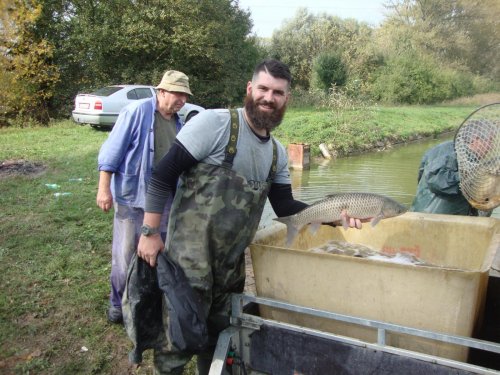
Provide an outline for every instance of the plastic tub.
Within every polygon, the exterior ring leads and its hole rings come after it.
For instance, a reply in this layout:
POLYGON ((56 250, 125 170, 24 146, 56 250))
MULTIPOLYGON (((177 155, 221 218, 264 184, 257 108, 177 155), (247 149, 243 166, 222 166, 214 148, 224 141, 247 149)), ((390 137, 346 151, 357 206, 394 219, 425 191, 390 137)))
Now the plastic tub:
MULTIPOLYGON (((263 229, 258 232, 250 247, 255 277, 257 295, 314 308, 428 330, 471 337, 480 322, 483 311, 489 271, 500 244, 500 220, 492 218, 486 218, 415 213, 407 213, 398 217, 384 220, 373 228, 368 224, 364 224, 361 230, 324 226, 313 236, 306 227, 301 231, 289 249, 285 247, 286 227, 279 223, 263 229), (404 265, 342 255, 313 253, 307 250, 321 245, 330 240, 336 240, 367 245, 385 252, 409 252, 434 266, 404 265)), ((335 333, 376 343, 377 332, 371 329, 352 326, 346 323, 326 321, 293 313, 265 308, 260 312, 263 317, 335 333)), ((390 334, 387 341, 388 345, 466 362, 468 352, 467 348, 396 334, 390 334)))

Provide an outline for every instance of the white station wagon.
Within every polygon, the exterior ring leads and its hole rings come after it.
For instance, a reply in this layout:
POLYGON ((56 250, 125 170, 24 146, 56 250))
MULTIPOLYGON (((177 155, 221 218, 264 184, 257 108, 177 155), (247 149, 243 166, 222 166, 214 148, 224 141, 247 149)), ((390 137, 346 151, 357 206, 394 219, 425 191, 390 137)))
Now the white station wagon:
MULTIPOLYGON (((116 121, 120 110, 134 100, 149 98, 155 95, 155 89, 153 86, 139 85, 114 85, 104 87, 88 94, 78 94, 75 98, 75 106, 72 112, 72 117, 74 121, 80 124, 89 124, 94 127, 112 127, 116 121)), ((182 120, 186 122, 192 117, 205 109, 203 107, 190 103, 186 103, 178 113, 182 120)))

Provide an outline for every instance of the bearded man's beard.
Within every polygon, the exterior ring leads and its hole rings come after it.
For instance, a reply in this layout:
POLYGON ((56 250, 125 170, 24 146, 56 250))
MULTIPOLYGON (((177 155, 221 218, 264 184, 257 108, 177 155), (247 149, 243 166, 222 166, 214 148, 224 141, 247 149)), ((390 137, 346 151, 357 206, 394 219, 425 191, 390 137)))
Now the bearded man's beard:
POLYGON ((255 102, 252 97, 250 93, 245 97, 244 106, 245 110, 248 117, 254 127, 258 129, 266 129, 268 133, 278 126, 282 121, 286 109, 286 105, 285 103, 281 109, 277 109, 275 103, 269 103, 263 100, 255 102), (275 110, 271 113, 264 112, 260 110, 258 104, 266 104, 275 110))

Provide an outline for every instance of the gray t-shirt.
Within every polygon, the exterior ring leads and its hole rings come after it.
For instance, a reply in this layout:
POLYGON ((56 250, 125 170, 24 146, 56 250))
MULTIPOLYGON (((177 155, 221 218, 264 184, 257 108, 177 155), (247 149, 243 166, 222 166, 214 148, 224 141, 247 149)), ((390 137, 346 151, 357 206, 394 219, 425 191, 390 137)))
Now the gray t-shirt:
POLYGON ((176 137, 176 124, 175 119, 172 115, 172 119, 166 119, 157 111, 155 112, 154 131, 154 141, 155 145, 154 160, 153 165, 156 166, 166 153, 167 153, 176 137))
MULTIPOLYGON (((197 160, 204 163, 215 165, 221 165, 225 156, 225 148, 228 142, 230 133, 230 114, 228 109, 216 109, 201 112, 184 126, 178 134, 177 138, 191 155, 197 160)), ((244 118, 241 107, 238 111, 240 124, 236 155, 233 164, 233 169, 246 178, 249 183, 253 184, 266 181, 268 176, 272 161, 273 145, 271 139, 261 140, 251 129, 244 118)), ((291 184, 286 151, 282 144, 277 141, 277 172, 273 182, 283 184, 291 184)))

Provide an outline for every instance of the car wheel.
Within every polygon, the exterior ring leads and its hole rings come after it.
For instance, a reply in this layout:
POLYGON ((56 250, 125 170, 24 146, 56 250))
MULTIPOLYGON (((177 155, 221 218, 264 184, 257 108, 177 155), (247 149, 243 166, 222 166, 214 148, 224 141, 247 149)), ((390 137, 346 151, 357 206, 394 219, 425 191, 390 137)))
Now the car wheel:
POLYGON ((185 122, 187 123, 188 121, 199 113, 198 111, 193 111, 189 113, 186 117, 185 122))
POLYGON ((111 128, 108 128, 110 127, 100 125, 92 124, 90 125, 93 129, 101 131, 105 131, 111 128))

